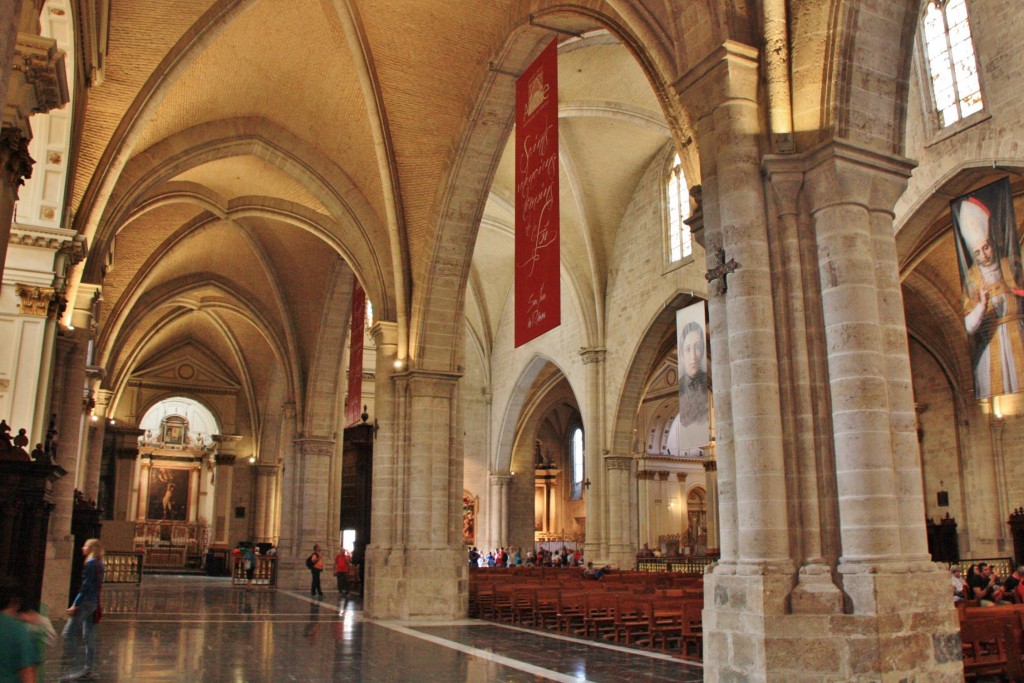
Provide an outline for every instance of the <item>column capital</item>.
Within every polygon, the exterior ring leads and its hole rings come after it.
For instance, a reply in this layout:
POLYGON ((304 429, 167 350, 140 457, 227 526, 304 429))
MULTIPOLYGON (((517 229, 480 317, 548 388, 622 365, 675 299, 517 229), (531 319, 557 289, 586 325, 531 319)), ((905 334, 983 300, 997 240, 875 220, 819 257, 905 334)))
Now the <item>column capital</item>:
POLYGON ((47 317, 50 310, 50 302, 55 299, 56 291, 53 287, 43 287, 24 284, 15 284, 15 291, 20 300, 18 305, 22 315, 41 317, 47 317))
POLYGON ((705 472, 708 473, 717 472, 717 460, 706 460, 703 464, 705 472))
POLYGON ((223 462, 224 457, 231 456, 233 461, 235 448, 237 444, 241 439, 241 435, 232 435, 214 434, 210 436, 216 445, 217 451, 217 464, 232 464, 223 462))
POLYGON ((631 456, 625 455, 605 455, 604 460, 605 466, 607 470, 628 470, 633 459, 631 456))
POLYGON ((277 475, 280 470, 280 465, 276 463, 264 463, 258 462, 253 466, 256 471, 258 477, 272 477, 277 475))
POLYGON ((591 347, 581 347, 578 351, 584 365, 602 363, 605 361, 607 352, 605 348, 591 347))
POLYGON ((781 187, 794 182, 797 175, 803 175, 803 188, 808 198, 811 213, 827 207, 842 204, 859 204, 872 211, 884 211, 891 214, 896 202, 903 193, 917 162, 899 155, 883 153, 848 140, 838 138, 827 141, 804 153, 785 155, 766 155, 762 162, 762 169, 772 184, 781 187))
POLYGON ((746 100, 756 104, 758 91, 759 52, 757 48, 734 41, 727 41, 708 54, 681 77, 673 86, 695 119, 700 119, 709 115, 720 105, 729 101, 746 100))
POLYGON ((318 457, 329 457, 333 455, 336 445, 336 441, 334 438, 320 437, 302 437, 296 438, 294 442, 299 452, 303 456, 318 457))
POLYGON ((684 472, 677 472, 676 474, 676 478, 679 483, 685 483, 687 479, 687 474, 684 472))
POLYGON ((397 323, 389 321, 377 320, 370 328, 369 333, 378 351, 384 347, 393 347, 389 355, 393 355, 397 352, 398 334, 398 327, 397 323))
POLYGON ((415 395, 429 395, 441 398, 451 398, 451 392, 462 377, 462 373, 445 371, 410 369, 400 374, 396 373, 394 377, 405 382, 415 395))
POLYGON ((499 474, 491 473, 489 476, 489 481, 492 486, 504 487, 508 485, 512 478, 511 474, 499 474))

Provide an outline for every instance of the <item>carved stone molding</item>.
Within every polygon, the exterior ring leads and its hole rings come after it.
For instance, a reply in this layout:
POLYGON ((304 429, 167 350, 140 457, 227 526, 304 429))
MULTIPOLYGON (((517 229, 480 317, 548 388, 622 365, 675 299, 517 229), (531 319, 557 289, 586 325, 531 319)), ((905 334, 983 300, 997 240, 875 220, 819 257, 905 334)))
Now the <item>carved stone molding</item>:
POLYGON ((19 307, 22 314, 42 317, 46 317, 50 309, 50 304, 55 295, 55 289, 47 287, 41 287, 22 284, 17 284, 15 292, 20 299, 19 307))
POLYGON ((66 78, 65 53, 57 47, 56 40, 35 35, 19 33, 11 70, 21 75, 23 82, 20 105, 31 113, 44 113, 63 106, 69 102, 70 96, 66 78))
POLYGON ((329 457, 333 455, 336 447, 336 442, 331 439, 305 438, 295 439, 295 444, 299 453, 304 456, 321 457, 329 457))
POLYGON ((604 362, 606 355, 606 349, 602 348, 586 347, 581 347, 578 351, 584 365, 604 362))
POLYGON ((687 478, 687 474, 684 472, 677 472, 676 474, 677 482, 682 483, 686 482, 687 478))
POLYGON ((24 184, 25 180, 31 177, 34 161, 28 151, 29 140, 18 127, 5 127, 0 130, 0 166, 3 174, 2 179, 10 187, 15 189, 24 184))
POLYGON ((216 462, 217 466, 232 466, 235 464, 237 457, 234 453, 218 453, 216 457, 216 462))
POLYGON ((704 462, 704 466, 705 472, 717 472, 717 461, 713 460, 708 460, 704 462))
POLYGON ((659 481, 666 482, 669 478, 670 472, 666 471, 658 471, 657 474, 659 481))

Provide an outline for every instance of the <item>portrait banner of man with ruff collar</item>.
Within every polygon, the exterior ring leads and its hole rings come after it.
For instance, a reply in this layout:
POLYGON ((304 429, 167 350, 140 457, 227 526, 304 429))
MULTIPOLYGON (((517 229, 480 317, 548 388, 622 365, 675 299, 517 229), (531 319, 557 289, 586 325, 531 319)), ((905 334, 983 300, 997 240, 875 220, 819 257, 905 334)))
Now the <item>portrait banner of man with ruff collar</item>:
POLYGON ((963 291, 963 315, 965 330, 969 338, 975 386, 975 398, 981 399, 1024 390, 1024 270, 1021 265, 1017 226, 1009 180, 1005 178, 951 201, 951 211, 963 291))
POLYGON ((679 422, 678 455, 691 449, 706 447, 709 443, 710 431, 705 320, 705 304, 701 302, 677 311, 677 342, 679 389, 679 422))

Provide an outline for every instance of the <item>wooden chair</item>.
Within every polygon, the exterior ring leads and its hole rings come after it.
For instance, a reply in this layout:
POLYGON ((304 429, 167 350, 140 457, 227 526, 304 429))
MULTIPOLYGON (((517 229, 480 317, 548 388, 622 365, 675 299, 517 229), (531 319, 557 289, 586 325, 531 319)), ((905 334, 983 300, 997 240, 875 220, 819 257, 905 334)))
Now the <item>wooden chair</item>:
POLYGON ((961 636, 965 677, 971 678, 983 675, 1001 675, 1007 671, 1007 627, 1010 626, 1012 636, 1012 625, 1004 619, 998 618, 970 618, 961 623, 961 636))
POLYGON ((630 597, 621 597, 616 604, 612 635, 616 643, 623 642, 627 645, 632 644, 634 640, 644 636, 649 642, 651 637, 650 632, 653 614, 653 599, 649 597, 630 597))

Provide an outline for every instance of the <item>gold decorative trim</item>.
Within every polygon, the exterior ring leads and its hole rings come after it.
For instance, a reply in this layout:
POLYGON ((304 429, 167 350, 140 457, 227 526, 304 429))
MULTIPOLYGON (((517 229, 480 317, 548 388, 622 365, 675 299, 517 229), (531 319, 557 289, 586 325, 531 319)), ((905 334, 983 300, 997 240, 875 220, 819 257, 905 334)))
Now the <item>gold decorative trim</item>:
POLYGON ((54 288, 31 286, 32 285, 16 284, 16 293, 20 300, 19 307, 22 314, 43 317, 47 316, 50 304, 54 298, 55 292, 54 288))

